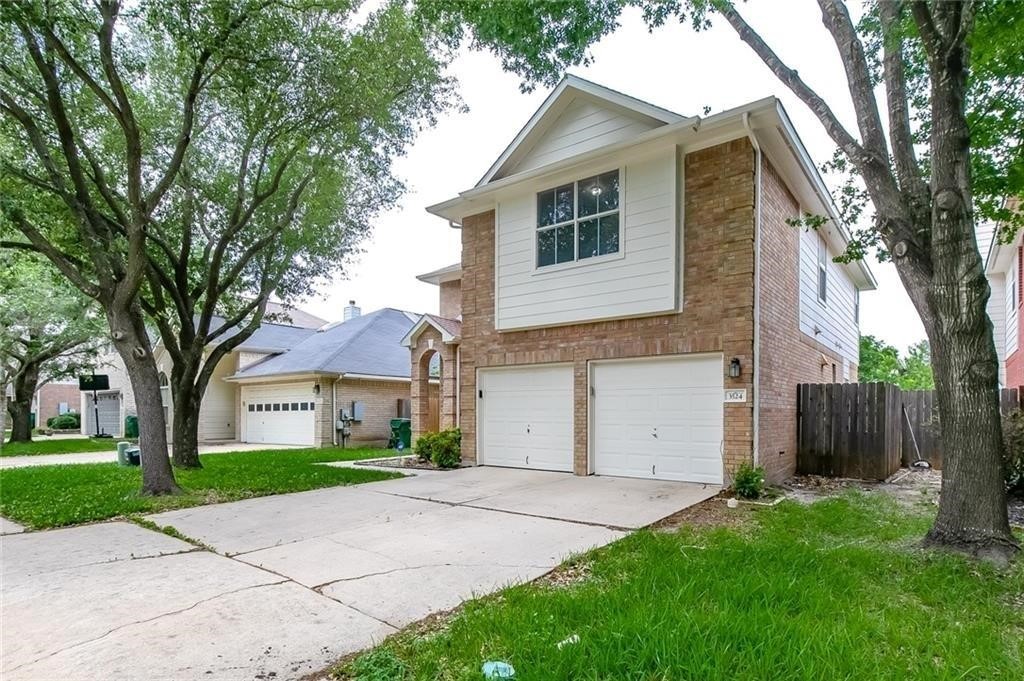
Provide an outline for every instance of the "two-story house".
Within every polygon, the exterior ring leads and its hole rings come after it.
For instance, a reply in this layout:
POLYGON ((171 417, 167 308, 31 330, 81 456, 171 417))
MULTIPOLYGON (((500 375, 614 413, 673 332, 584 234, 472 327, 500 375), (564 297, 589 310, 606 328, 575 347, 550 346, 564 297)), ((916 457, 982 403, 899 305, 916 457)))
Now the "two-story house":
POLYGON ((796 455, 796 387, 799 383, 857 380, 859 292, 876 287, 866 263, 835 264, 848 239, 824 184, 780 103, 772 97, 704 118, 683 116, 570 75, 561 82, 475 186, 427 210, 462 231, 462 263, 421 277, 442 287, 442 315, 421 317, 402 342, 411 349, 413 429, 422 433, 429 414, 427 382, 430 357, 441 356, 440 424, 463 429, 463 460, 476 464, 722 484, 743 461, 763 465, 773 480, 793 473, 796 455), (786 222, 806 212, 832 218, 821 230, 803 230, 786 222))

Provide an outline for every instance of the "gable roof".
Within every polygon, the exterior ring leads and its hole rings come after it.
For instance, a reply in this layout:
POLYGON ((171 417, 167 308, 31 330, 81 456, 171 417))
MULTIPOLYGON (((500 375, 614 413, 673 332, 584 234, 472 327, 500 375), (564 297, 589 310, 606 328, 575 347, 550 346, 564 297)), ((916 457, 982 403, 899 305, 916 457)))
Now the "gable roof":
POLYGON ((287 351, 242 369, 230 378, 242 379, 280 375, 314 373, 337 374, 351 374, 405 378, 410 377, 410 359, 408 350, 400 343, 419 315, 390 308, 384 308, 314 332, 287 351))
POLYGON ((400 341, 404 347, 412 347, 422 330, 428 326, 432 327, 441 333, 443 343, 451 343, 457 341, 461 338, 462 323, 460 320, 450 319, 429 314, 423 314, 400 341))
POLYGON ((268 302, 266 309, 266 316, 272 316, 272 323, 276 323, 289 326, 310 329, 317 329, 328 323, 327 320, 322 319, 310 313, 295 307, 287 307, 282 304, 274 302, 268 302))
MULTIPOLYGON (((315 329, 264 321, 254 333, 237 347, 235 351, 264 352, 283 352, 315 333, 315 329)), ((236 326, 228 330, 214 341, 215 344, 223 342, 235 336, 241 330, 236 326)), ((211 320, 210 330, 215 330, 225 323, 225 318, 215 315, 211 320)))
POLYGON ((638 119, 648 122, 651 128, 674 123, 684 120, 684 116, 568 73, 554 89, 476 185, 480 187, 506 174, 514 168, 517 160, 537 143, 565 110, 578 98, 584 98, 599 102, 603 106, 616 108, 638 119))

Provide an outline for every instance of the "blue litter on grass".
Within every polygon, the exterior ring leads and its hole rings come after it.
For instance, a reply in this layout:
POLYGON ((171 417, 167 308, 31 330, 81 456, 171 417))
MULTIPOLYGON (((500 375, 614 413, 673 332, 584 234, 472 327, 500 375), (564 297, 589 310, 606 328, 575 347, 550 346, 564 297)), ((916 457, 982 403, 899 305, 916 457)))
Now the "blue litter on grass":
POLYGON ((486 679, 511 679, 515 678, 515 670, 510 664, 500 661, 488 661, 483 664, 482 669, 482 673, 486 679))

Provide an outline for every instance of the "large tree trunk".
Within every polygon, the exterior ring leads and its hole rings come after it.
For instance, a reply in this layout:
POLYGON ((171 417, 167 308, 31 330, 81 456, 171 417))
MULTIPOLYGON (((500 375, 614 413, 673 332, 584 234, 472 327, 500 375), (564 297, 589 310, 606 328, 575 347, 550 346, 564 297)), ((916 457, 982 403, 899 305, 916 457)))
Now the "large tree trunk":
POLYGON ((134 393, 139 421, 139 441, 141 453, 142 481, 142 493, 152 495, 172 494, 179 491, 169 459, 164 413, 158 373, 150 343, 138 303, 134 301, 127 310, 111 307, 106 311, 115 347, 125 364, 134 393))
POLYGON ((172 460, 173 466, 185 468, 202 468, 198 450, 198 435, 201 400, 198 396, 199 392, 189 376, 189 380, 182 380, 186 385, 178 386, 174 394, 174 410, 172 422, 173 434, 172 460))
POLYGON ((930 230, 932 277, 927 290, 908 287, 922 316, 930 342, 944 452, 941 494, 938 515, 924 542, 951 549, 1006 564, 1019 549, 1009 527, 1004 480, 1003 442, 999 407, 998 364, 991 323, 985 311, 990 292, 976 241, 973 217, 969 154, 970 134, 964 113, 966 71, 962 49, 954 49, 931 62, 932 156, 930 230))
POLYGON ((24 367, 15 375, 13 383, 14 393, 13 398, 8 404, 8 409, 11 416, 12 431, 10 439, 11 442, 32 442, 31 407, 32 401, 38 386, 39 374, 38 366, 29 365, 24 367))

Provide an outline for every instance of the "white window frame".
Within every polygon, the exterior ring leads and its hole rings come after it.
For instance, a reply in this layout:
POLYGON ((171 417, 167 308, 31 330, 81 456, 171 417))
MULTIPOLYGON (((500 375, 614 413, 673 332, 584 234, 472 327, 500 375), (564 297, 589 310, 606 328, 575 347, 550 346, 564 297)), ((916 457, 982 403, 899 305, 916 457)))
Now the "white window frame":
POLYGON ((559 183, 534 193, 533 210, 534 239, 533 252, 534 273, 544 273, 592 263, 621 258, 624 253, 623 235, 624 209, 624 169, 620 167, 587 174, 585 177, 568 182, 559 183), (585 216, 581 219, 578 213, 578 199, 579 185, 581 181, 609 173, 614 171, 618 174, 619 188, 618 208, 585 216), (579 258, 579 223, 608 216, 618 214, 618 231, 619 235, 618 248, 615 252, 583 258, 579 258), (573 229, 573 260, 539 265, 539 234, 543 232, 572 225, 573 229), (573 219, 539 227, 538 196, 572 184, 573 219))
POLYGON ((859 324, 860 320, 860 290, 854 287, 854 319, 855 323, 859 324))
POLYGON ((816 293, 819 303, 823 305, 827 305, 828 291, 828 246, 824 235, 818 232, 817 257, 817 266, 816 293))

